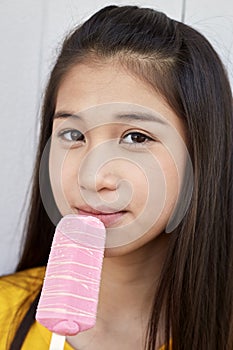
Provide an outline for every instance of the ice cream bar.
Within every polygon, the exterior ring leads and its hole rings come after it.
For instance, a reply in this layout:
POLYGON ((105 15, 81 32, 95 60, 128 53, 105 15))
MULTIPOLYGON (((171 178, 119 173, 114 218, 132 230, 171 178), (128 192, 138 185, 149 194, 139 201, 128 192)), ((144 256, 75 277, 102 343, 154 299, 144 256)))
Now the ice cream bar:
POLYGON ((57 225, 50 253, 43 286, 41 296, 38 305, 36 316, 37 320, 51 331, 61 335, 74 335, 78 333, 91 328, 95 325, 102 267, 104 252, 106 233, 103 223, 97 218, 90 216, 80 216, 75 214, 71 214, 63 217, 57 225))

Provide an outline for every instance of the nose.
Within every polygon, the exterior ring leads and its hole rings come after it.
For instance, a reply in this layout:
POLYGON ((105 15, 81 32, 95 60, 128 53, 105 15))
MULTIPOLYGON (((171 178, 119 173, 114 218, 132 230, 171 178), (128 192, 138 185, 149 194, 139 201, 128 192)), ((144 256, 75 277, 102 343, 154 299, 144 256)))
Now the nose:
POLYGON ((110 191, 114 191, 117 190, 119 181, 118 177, 113 174, 110 170, 104 169, 99 169, 96 173, 96 170, 91 167, 87 170, 83 171, 83 175, 79 175, 79 184, 81 188, 82 189, 95 192, 100 192, 100 191, 105 189, 110 191))
POLYGON ((81 189, 87 190, 91 192, 98 192, 102 190, 116 191, 117 190, 120 178, 119 178, 117 170, 117 165, 116 160, 113 159, 113 154, 108 150, 101 149, 93 151, 86 156, 81 163, 79 170, 78 179, 78 183, 81 189))

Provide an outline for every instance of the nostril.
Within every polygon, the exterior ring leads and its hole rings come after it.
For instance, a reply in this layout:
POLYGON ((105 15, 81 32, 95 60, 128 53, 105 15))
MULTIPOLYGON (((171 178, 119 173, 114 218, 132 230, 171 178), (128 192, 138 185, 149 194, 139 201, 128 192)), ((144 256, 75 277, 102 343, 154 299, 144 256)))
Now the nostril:
POLYGON ((94 175, 90 175, 86 174, 87 175, 82 174, 82 178, 81 176, 79 176, 78 183, 80 190, 85 190, 93 192, 98 192, 104 190, 112 191, 116 191, 119 187, 119 182, 120 184, 119 177, 111 173, 106 173, 103 171, 99 171, 98 174, 94 175))

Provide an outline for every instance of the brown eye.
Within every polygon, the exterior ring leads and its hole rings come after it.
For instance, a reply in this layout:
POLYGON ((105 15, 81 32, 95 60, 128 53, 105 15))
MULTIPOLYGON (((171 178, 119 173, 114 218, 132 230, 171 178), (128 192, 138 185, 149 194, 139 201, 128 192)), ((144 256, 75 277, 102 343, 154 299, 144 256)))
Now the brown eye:
POLYGON ((132 134, 131 137, 132 141, 137 143, 141 143, 145 142, 146 138, 147 139, 145 135, 138 133, 134 133, 136 134, 132 134))
POLYGON ((153 140, 150 137, 144 134, 137 132, 133 132, 128 134, 123 138, 124 142, 123 140, 124 143, 135 144, 145 143, 145 142, 153 140))

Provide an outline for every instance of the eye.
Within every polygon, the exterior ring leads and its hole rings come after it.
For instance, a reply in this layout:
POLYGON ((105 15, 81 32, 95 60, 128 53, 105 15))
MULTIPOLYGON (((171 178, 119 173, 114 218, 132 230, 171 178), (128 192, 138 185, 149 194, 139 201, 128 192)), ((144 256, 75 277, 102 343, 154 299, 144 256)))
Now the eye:
POLYGON ((134 144, 143 144, 150 141, 152 141, 154 140, 150 137, 142 133, 138 132, 133 132, 129 133, 123 137, 123 143, 134 144))
POLYGON ((85 138, 83 134, 78 130, 74 129, 70 130, 68 130, 60 132, 57 136, 64 140, 70 142, 86 141, 85 140, 85 138))

